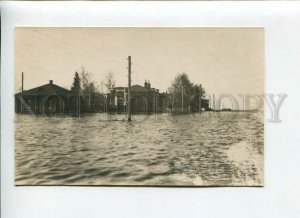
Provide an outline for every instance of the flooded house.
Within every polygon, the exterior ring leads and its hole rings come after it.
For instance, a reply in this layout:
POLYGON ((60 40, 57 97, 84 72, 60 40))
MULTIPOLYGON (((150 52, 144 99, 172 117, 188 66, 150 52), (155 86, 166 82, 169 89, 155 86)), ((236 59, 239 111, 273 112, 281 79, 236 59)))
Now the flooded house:
MULTIPOLYGON (((181 97, 175 96, 166 92, 160 93, 158 89, 151 87, 151 82, 147 80, 144 82, 144 86, 139 85, 135 85, 131 86, 131 107, 132 113, 149 113, 176 112, 181 111, 182 113, 181 97)), ((109 94, 108 106, 108 110, 112 112, 123 113, 127 112, 128 91, 128 87, 115 87, 109 94)), ((197 112, 201 110, 206 111, 210 110, 209 105, 209 99, 201 99, 197 96, 191 96, 189 101, 186 102, 183 106, 183 110, 186 112, 197 112)))
MULTIPOLYGON (((144 83, 144 86, 139 85, 135 85, 131 86, 131 107, 132 113, 156 113, 165 112, 170 105, 170 101, 165 93, 160 93, 158 89, 151 87, 151 82, 146 80, 144 83)), ((115 87, 110 94, 110 110, 120 113, 127 112, 128 91, 128 87, 115 87)))
POLYGON ((84 105, 83 98, 64 88, 57 85, 53 83, 53 80, 50 80, 47 84, 34 88, 28 90, 24 90, 16 94, 15 95, 15 111, 18 113, 29 113, 33 114, 46 113, 78 113, 84 105))

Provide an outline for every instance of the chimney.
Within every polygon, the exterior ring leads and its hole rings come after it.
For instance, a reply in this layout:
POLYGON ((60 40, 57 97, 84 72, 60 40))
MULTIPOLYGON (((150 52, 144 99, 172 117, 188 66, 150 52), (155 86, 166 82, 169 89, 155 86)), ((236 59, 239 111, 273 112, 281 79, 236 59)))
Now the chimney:
POLYGON ((150 80, 148 80, 148 87, 150 90, 151 87, 150 80))
POLYGON ((147 88, 147 80, 145 80, 144 85, 145 88, 147 88))
POLYGON ((49 80, 49 84, 53 84, 53 80, 49 80))

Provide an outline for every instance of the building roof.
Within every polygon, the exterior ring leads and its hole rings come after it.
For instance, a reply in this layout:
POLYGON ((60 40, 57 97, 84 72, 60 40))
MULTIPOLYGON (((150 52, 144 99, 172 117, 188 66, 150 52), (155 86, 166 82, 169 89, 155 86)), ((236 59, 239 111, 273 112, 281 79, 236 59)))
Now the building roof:
MULTIPOLYGON (((140 85, 132 85, 131 87, 131 91, 134 92, 149 92, 156 91, 156 89, 150 88, 146 88, 140 85)), ((115 87, 115 89, 121 90, 126 89, 127 91, 128 87, 115 87)))
POLYGON ((153 91, 151 89, 143 87, 143 86, 138 85, 135 85, 131 86, 131 91, 136 92, 144 92, 153 91))
MULTIPOLYGON (((54 84, 53 83, 51 80, 49 83, 35 88, 29 90, 23 91, 23 95, 65 95, 72 94, 72 92, 71 91, 54 84)), ((20 92, 15 95, 19 95, 22 93, 20 92)))

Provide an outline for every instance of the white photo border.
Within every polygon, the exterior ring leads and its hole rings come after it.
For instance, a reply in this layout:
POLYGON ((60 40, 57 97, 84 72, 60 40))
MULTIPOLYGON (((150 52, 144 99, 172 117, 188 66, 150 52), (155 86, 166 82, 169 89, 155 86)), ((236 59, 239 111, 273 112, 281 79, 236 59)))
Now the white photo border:
MULTIPOLYGON (((299 111, 300 75, 300 2, 165 2, 132 2, 1 2, 1 39, 1 167, 1 214, 3 218, 43 218, 120 217, 124 218, 163 217, 179 218, 184 217, 217 217, 242 218, 265 217, 280 218, 284 217, 293 218, 298 218, 300 214, 300 191, 299 187, 300 181, 300 145, 300 115, 299 111), (281 110, 281 123, 273 123, 265 122, 265 149, 264 188, 243 187, 203 188, 99 187, 53 187, 45 186, 15 187, 14 182, 14 40, 14 27, 265 27, 265 92, 275 94, 286 93, 288 97, 281 110)), ((265 110, 265 121, 271 115, 265 110)))

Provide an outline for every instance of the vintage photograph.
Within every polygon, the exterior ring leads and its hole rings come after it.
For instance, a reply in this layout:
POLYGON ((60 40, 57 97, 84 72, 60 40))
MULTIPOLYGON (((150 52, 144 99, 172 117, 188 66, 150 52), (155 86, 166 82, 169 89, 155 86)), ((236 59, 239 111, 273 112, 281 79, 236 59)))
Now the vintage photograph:
POLYGON ((106 27, 84 28, 16 27, 15 35, 15 185, 75 185, 98 186, 183 186, 187 187, 212 186, 264 186, 264 106, 263 102, 264 88, 264 28, 221 28, 217 27, 205 28, 196 27, 192 28, 129 28, 106 27))

